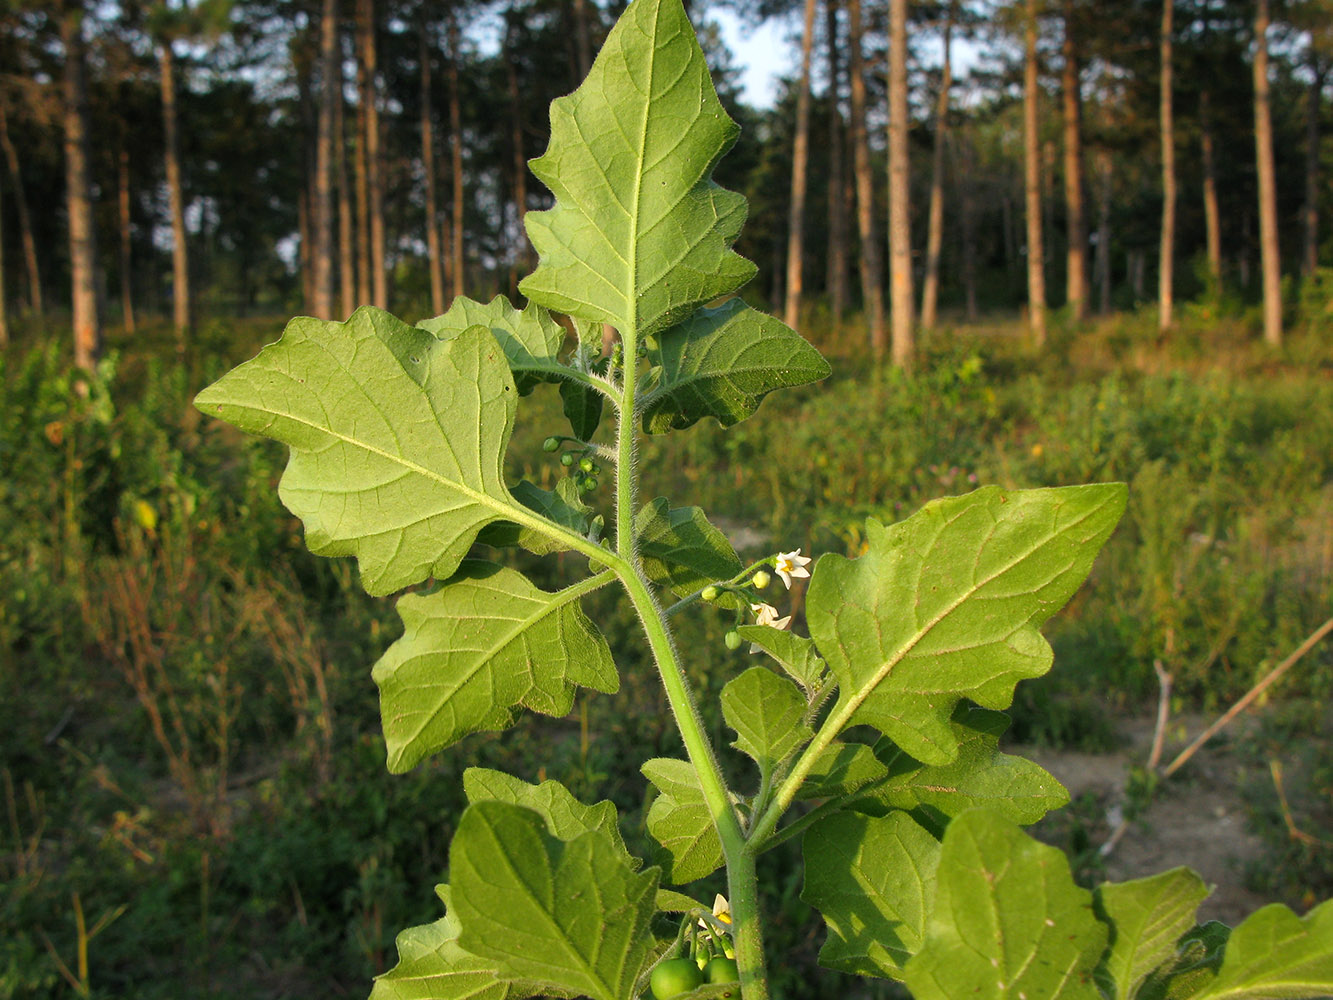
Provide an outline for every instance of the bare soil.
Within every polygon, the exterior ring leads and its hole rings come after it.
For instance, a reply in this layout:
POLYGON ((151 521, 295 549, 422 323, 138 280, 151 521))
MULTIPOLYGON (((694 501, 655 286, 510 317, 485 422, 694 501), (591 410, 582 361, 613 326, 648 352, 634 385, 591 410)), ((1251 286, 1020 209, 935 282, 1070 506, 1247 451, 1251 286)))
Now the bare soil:
MULTIPOLYGON (((1248 783, 1262 778, 1262 764, 1231 749, 1247 721, 1242 717, 1196 752, 1188 764, 1158 788, 1148 805, 1102 862, 1105 880, 1120 881, 1152 875, 1181 865, 1193 868, 1214 891, 1199 909, 1199 921, 1215 919, 1233 926, 1250 913, 1273 900, 1244 888, 1245 868, 1264 863, 1264 842, 1253 830, 1241 789, 1248 783)), ((1065 785, 1094 845, 1105 844, 1127 805, 1127 783, 1132 767, 1144 765, 1151 749, 1153 719, 1130 719, 1117 724, 1124 744, 1117 752, 1096 754, 1031 747, 1006 748, 1040 764, 1065 785)), ((1213 720, 1202 716, 1172 720, 1161 762, 1167 763, 1213 720)))

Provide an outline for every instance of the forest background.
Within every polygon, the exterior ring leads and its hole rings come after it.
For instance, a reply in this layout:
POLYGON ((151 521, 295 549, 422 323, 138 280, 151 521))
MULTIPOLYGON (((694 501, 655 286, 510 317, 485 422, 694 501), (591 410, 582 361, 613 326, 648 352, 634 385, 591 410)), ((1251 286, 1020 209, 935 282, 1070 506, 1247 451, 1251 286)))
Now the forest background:
MULTIPOLYGON (((346 564, 310 557, 275 497, 282 450, 200 421, 188 402, 198 388, 273 338, 293 313, 339 318, 370 302, 412 321, 443 312, 454 295, 510 294, 533 265, 521 216, 550 202, 524 165, 546 148, 548 102, 578 84, 619 8, 582 0, 493 3, 6 0, 0 9, 0 713, 4 811, 0 852, 0 996, 354 996, 394 961, 393 929, 434 919, 435 898, 417 890, 441 876, 466 763, 561 779, 586 800, 614 798, 632 844, 644 845, 642 779, 625 761, 676 749, 646 662, 637 661, 629 616, 603 600, 626 689, 398 777, 385 774, 369 667, 396 632, 392 610, 365 599, 346 564)), ((789 70, 770 109, 741 102, 737 66, 703 3, 691 7, 722 101, 744 130, 714 177, 751 201, 739 250, 761 266, 747 299, 786 318, 834 361, 834 376, 721 436, 710 426, 653 447, 646 476, 664 493, 684 478, 744 546, 859 553, 863 518, 904 516, 924 501, 984 482, 1020 487, 1121 479, 1131 483, 1130 511, 1088 586, 1052 627, 1056 673, 1019 689, 1012 737, 1095 752, 1115 747, 1115 718, 1151 712, 1166 671, 1174 712, 1221 710, 1326 621, 1333 602, 1333 150, 1329 135, 1333 10, 1327 0, 891 3, 738 1, 730 9, 749 24, 779 17, 794 27, 789 70), (954 73, 949 56, 966 45, 968 72, 954 73)), ((1235 878, 1301 909, 1333 892, 1333 651, 1313 649, 1226 752, 1261 775, 1243 791, 1270 855, 1235 878)), ((774 980, 779 996, 846 996, 847 980, 814 967, 822 932, 797 904, 799 865, 776 857, 764 883, 776 947, 791 958, 774 980)), ((516 432, 512 471, 548 489, 563 472, 539 448, 561 405, 540 393, 516 432)), ((1075 850, 1082 878, 1097 881, 1105 802, 1089 802, 1048 834, 1075 850)), ((685 625, 701 686, 715 692, 737 663, 721 642, 729 621, 685 625)), ((1154 780, 1132 773, 1121 806, 1144 802, 1154 780)))

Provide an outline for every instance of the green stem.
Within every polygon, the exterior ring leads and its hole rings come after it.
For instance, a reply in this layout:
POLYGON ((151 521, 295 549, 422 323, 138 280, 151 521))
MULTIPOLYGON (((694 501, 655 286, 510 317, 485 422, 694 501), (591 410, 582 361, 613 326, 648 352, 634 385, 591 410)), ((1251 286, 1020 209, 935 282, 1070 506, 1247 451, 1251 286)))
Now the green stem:
POLYGON ((748 852, 745 835, 674 646, 665 615, 643 575, 634 532, 636 417, 635 393, 637 388, 636 337, 632 330, 621 330, 625 361, 623 388, 620 395, 616 472, 616 545, 619 565, 614 565, 643 625, 674 718, 722 846, 728 874, 728 886, 743 1000, 768 1000, 759 911, 754 856, 748 852))

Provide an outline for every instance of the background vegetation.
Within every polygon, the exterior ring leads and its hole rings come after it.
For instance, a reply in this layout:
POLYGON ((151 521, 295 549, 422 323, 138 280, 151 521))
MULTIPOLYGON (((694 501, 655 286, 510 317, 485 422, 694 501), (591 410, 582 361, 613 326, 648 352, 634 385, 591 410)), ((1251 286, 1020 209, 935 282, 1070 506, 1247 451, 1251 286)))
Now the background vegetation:
MULTIPOLYGON (((435 918, 437 902, 421 888, 442 877, 465 765, 500 766, 532 781, 556 776, 584 799, 614 798, 632 848, 645 853, 643 782, 632 762, 677 750, 659 691, 615 593, 594 594, 624 677, 620 696, 584 699, 566 720, 535 719, 397 778, 386 774, 369 666, 398 632, 392 605, 363 595, 348 563, 310 557, 275 491, 283 450, 199 418, 192 393, 275 337, 288 314, 339 316, 372 301, 412 320, 441 311, 447 295, 505 292, 529 269, 519 218, 549 197, 520 167, 545 147, 547 102, 575 85, 617 9, 580 0, 500 4, 267 0, 102 3, 44 0, 0 5, 0 647, 0 997, 288 997, 364 995, 369 977, 394 963, 393 930, 435 918), (85 174, 69 171, 85 128, 85 174)), ((929 274, 929 193, 938 177, 943 205, 938 313, 896 366, 878 359, 874 300, 893 271, 874 231, 887 213, 888 11, 829 3, 811 31, 808 88, 797 71, 768 110, 739 103, 735 68, 702 6, 694 5, 723 99, 746 130, 716 177, 751 198, 742 251, 761 265, 755 304, 785 310, 798 273, 800 329, 835 362, 825 385, 777 396, 728 433, 703 424, 648 449, 645 489, 702 506, 749 550, 860 551, 863 519, 901 517, 927 500, 990 482, 1019 487, 1120 479, 1131 483, 1130 510, 1087 585, 1049 629, 1058 663, 1050 678, 1020 686, 1012 736, 1050 745, 1108 749, 1115 716, 1151 710, 1157 660, 1174 675, 1176 711, 1225 707, 1328 617, 1333 601, 1333 251, 1327 235, 1328 6, 1315 0, 1274 6, 1270 47, 1283 338, 1266 344, 1252 75, 1257 7, 1224 1, 1175 3, 1175 246, 1163 256, 1160 3, 913 5, 908 72, 914 280, 929 274), (1081 105, 1086 228, 1072 227, 1062 101, 1071 64, 1081 105), (1034 244, 1024 233, 1023 151, 1035 142, 1041 169, 1037 204, 1049 297, 1023 291, 1034 244), (941 32, 950 20, 973 56, 939 113, 941 32), (788 270, 802 90, 809 90, 802 240, 788 270), (1024 130, 1021 31, 1036 26, 1038 130, 1024 130), (847 55, 864 54, 859 113, 847 55), (1055 311, 1041 343, 1030 321, 1048 303, 1055 311), (864 164, 854 156, 858 121, 867 121, 864 164), (1161 261, 1178 265, 1163 304, 1161 261), (1069 275, 1090 278, 1077 299, 1069 275), (863 205, 873 230, 857 237, 863 205)), ((1290 809, 1302 831, 1333 829, 1333 647, 1324 642, 1280 685, 1240 753, 1283 762, 1290 809)), ((800 902, 797 858, 774 856, 763 873, 780 996, 846 997, 847 980, 814 968, 821 930, 800 902)), ((1333 847, 1288 835, 1272 783, 1252 788, 1254 819, 1273 841, 1258 887, 1300 907, 1333 893, 1333 847)), ((563 471, 539 445, 558 423, 559 401, 543 387, 520 408, 512 471, 548 488, 563 471)), ((680 624, 700 687, 715 693, 748 655, 724 650, 729 620, 707 611, 680 624)), ((792 15, 792 5, 744 6, 749 19, 792 15)))

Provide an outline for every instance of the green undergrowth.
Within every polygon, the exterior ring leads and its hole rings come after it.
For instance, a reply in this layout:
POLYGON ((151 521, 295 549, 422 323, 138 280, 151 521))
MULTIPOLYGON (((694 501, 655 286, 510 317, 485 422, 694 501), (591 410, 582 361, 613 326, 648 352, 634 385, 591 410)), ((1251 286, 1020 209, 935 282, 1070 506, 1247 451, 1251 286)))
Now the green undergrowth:
MULTIPOLYGON (((609 797, 628 820, 624 835, 635 854, 648 851, 638 759, 677 752, 664 701, 648 670, 621 663, 625 688, 615 701, 584 694, 567 718, 527 723, 504 736, 471 737, 466 758, 446 757, 398 779, 386 776, 369 666, 397 632, 393 608, 363 595, 347 563, 311 557, 273 489, 286 457, 281 448, 200 419, 187 403, 196 389, 278 332, 275 323, 206 323, 183 367, 163 331, 120 348, 80 396, 59 349, 14 349, 0 361, 0 523, 22 527, 0 537, 0 792, 6 800, 0 879, 0 998, 69 995, 53 953, 76 969, 75 907, 100 931, 90 944, 91 996, 337 996, 392 964, 394 929, 430 918, 437 903, 411 889, 439 876, 461 799, 457 772, 470 763, 508 769, 529 781, 558 778, 582 799, 609 797)), ((1012 738, 1100 751, 1114 746, 1113 712, 1141 712, 1156 698, 1155 659, 1175 675, 1177 706, 1216 711, 1241 694, 1326 618, 1333 600, 1333 391, 1326 348, 1299 340, 1286 360, 1230 345, 1227 366, 1206 364, 1206 349, 1149 348, 1134 325, 1082 331, 1039 359, 1005 336, 931 338, 914 378, 844 359, 824 390, 793 389, 723 436, 711 421, 650 444, 642 458, 645 498, 685 496, 717 512, 738 547, 860 554, 865 517, 896 520, 934 497, 967 492, 979 481, 1015 488, 1117 480, 1131 483, 1128 513, 1085 587, 1048 630, 1061 669, 1017 690, 1012 738)), ((1300 735, 1326 723, 1333 692, 1333 645, 1314 649, 1271 696, 1284 713, 1246 752, 1289 760, 1285 788, 1298 823, 1314 835, 1329 830, 1330 748, 1300 735)), ((775 851, 764 887, 771 945, 791 960, 772 974, 775 996, 845 996, 846 980, 813 970, 818 937, 802 915, 796 866, 775 851)), ((1272 785, 1253 790, 1254 814, 1277 835, 1263 889, 1298 904, 1311 884, 1328 896, 1333 848, 1289 836, 1272 785)), ((548 490, 567 472, 539 447, 561 410, 555 390, 540 386, 518 418, 511 471, 548 490)), ((704 706, 716 706, 724 659, 728 615, 690 616, 680 627, 704 706)), ((619 652, 635 620, 611 590, 590 595, 588 610, 619 652)), ((516 558, 540 587, 569 555, 516 558)), ((721 717, 705 718, 717 744, 727 740, 721 717)))

